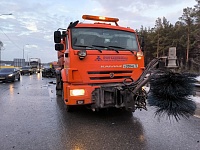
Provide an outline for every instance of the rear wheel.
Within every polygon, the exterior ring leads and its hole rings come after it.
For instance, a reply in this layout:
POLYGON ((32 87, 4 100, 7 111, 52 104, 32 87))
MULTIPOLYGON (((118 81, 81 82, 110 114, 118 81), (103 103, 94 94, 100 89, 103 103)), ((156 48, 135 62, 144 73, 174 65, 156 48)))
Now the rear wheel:
POLYGON ((62 96, 62 90, 60 90, 56 89, 56 95, 61 96, 62 96))
POLYGON ((64 92, 65 91, 61 90, 61 95, 63 102, 64 100, 64 92))
MULTIPOLYGON (((56 95, 60 96, 63 96, 63 83, 61 79, 60 79, 58 75, 56 78, 56 95)), ((62 97, 62 98, 63 98, 64 97, 62 97)))

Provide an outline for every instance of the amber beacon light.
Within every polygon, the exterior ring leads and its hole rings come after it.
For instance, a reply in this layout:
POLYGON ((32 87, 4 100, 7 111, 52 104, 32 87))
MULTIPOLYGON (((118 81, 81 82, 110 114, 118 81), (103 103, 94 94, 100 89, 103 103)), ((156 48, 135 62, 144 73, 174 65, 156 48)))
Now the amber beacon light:
POLYGON ((82 18, 86 20, 92 20, 99 21, 112 22, 117 22, 120 20, 118 18, 114 18, 101 16, 85 15, 83 15, 82 18))

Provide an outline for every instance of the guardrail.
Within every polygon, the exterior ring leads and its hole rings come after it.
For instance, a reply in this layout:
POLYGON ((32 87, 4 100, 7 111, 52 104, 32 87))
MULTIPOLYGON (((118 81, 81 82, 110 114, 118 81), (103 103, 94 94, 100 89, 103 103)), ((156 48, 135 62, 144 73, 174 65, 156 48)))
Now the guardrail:
POLYGON ((14 68, 14 66, 0 66, 0 68, 14 68))

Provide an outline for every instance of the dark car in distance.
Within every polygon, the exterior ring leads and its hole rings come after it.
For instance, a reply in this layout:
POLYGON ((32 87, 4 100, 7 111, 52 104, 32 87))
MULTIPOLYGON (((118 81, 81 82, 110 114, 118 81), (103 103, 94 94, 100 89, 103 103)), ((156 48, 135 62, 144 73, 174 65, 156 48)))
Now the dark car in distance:
POLYGON ((0 70, 0 81, 7 82, 8 81, 13 82, 17 79, 19 82, 20 78, 20 71, 16 68, 3 68, 1 69, 0 70))
POLYGON ((21 68, 20 67, 20 71, 21 75, 26 75, 24 74, 32 75, 34 71, 33 70, 31 66, 25 66, 21 68))
POLYGON ((55 76, 55 69, 49 66, 44 66, 42 70, 42 77, 47 77, 54 78, 55 76))

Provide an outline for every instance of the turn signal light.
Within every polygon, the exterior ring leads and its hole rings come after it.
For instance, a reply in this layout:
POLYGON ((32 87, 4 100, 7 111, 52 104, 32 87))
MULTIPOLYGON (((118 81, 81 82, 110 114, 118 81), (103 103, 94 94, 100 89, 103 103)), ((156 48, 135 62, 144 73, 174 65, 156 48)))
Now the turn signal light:
POLYGON ((137 55, 137 59, 141 59, 143 55, 143 52, 141 51, 139 52, 137 52, 136 57, 137 55))

